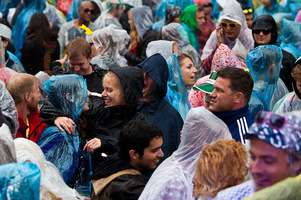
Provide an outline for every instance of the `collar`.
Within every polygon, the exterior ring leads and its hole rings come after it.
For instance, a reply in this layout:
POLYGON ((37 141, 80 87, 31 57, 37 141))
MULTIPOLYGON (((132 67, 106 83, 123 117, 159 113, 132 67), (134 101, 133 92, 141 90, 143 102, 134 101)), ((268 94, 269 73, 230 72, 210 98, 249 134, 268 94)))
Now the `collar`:
POLYGON ((247 115, 249 114, 249 106, 247 103, 247 105, 239 109, 235 110, 219 112, 214 112, 215 115, 227 124, 231 122, 232 121, 247 115))

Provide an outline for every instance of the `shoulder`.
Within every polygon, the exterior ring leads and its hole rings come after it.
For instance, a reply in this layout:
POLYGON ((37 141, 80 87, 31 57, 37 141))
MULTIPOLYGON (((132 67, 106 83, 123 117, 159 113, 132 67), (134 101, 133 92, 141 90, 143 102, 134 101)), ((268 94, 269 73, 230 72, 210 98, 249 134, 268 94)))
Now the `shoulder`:
POLYGON ((254 184, 252 180, 250 180, 248 181, 243 183, 239 185, 223 190, 219 192, 215 199, 220 200, 230 200, 234 199, 239 200, 249 196, 255 192, 255 188, 254 184))

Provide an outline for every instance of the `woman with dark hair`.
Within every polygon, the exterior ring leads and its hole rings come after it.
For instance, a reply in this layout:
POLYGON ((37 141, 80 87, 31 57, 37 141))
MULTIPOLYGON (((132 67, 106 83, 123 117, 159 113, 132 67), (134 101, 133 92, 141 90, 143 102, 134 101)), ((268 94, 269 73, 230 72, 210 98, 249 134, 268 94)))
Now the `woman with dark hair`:
POLYGON ((54 31, 51 28, 48 20, 44 14, 40 12, 33 14, 29 23, 27 30, 27 36, 23 45, 22 52, 21 61, 24 67, 27 72, 34 75, 40 71, 45 71, 49 73, 50 71, 49 65, 51 62, 59 59, 59 44, 57 40, 58 34, 54 31))
MULTIPOLYGON (((277 25, 273 17, 269 15, 261 15, 255 19, 252 25, 252 35, 254 39, 254 48, 261 45, 277 45, 277 40, 278 34, 277 29, 277 25)), ((293 90, 292 84, 294 80, 293 79, 291 75, 291 71, 296 59, 293 55, 286 51, 282 49, 283 58, 282 61, 282 66, 280 72, 280 78, 282 79, 286 86, 289 91, 292 92, 293 90)))

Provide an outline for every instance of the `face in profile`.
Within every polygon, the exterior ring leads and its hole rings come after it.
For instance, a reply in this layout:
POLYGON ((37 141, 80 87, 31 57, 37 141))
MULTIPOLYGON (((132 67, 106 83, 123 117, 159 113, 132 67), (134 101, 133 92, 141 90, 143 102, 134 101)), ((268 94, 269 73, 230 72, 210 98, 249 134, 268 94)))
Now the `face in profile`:
POLYGON ((112 72, 109 72, 104 76, 103 81, 103 85, 104 91, 102 92, 102 96, 105 102, 106 107, 110 107, 120 105, 124 105, 126 104, 124 95, 124 91, 122 85, 118 76, 112 72))
POLYGON ((222 26, 225 33, 225 37, 226 37, 233 41, 239 36, 241 28, 241 26, 237 23, 236 22, 224 19, 221 22, 221 24, 225 23, 228 25, 225 27, 222 26))
POLYGON ((192 61, 189 57, 185 57, 180 63, 181 67, 182 77, 185 87, 188 87, 194 85, 195 81, 195 76, 197 72, 197 70, 194 66, 194 65, 192 61))
POLYGON ((39 110, 39 106, 38 105, 40 98, 40 92, 38 82, 35 82, 33 89, 32 93, 31 91, 30 93, 30 97, 31 97, 28 103, 28 110, 31 112, 35 112, 39 110))
POLYGON ((200 11, 202 12, 196 12, 197 26, 198 30, 201 30, 202 29, 204 24, 205 24, 205 15, 204 11, 200 11))

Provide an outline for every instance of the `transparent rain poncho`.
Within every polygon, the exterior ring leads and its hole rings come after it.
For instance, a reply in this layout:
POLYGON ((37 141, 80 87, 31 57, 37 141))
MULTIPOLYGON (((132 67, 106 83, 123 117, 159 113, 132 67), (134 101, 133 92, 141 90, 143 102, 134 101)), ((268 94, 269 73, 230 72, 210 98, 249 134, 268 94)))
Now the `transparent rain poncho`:
POLYGON ((282 49, 292 54, 296 59, 300 57, 301 55, 301 23, 295 22, 285 19, 283 19, 283 25, 282 34, 281 36, 282 42, 280 46, 282 49))
POLYGON ((68 199, 72 200, 73 199, 84 199, 77 192, 77 191, 67 186, 57 168, 51 162, 47 161, 42 151, 39 146, 35 143, 29 140, 22 138, 18 138, 14 140, 17 157, 17 162, 19 163, 24 162, 28 162, 33 163, 37 165, 41 171, 40 194, 40 199, 47 200, 53 200, 53 194, 57 198, 68 199))
POLYGON ((17 7, 17 6, 19 2, 19 0, 3 0, 1 1, 0 2, 0 11, 5 17, 8 13, 10 8, 14 8, 17 7))
POLYGON ((163 98, 172 105, 180 114, 183 120, 184 121, 188 112, 189 111, 191 107, 188 98, 188 92, 186 88, 185 87, 182 76, 181 67, 181 66, 178 59, 178 53, 174 53, 166 61, 168 65, 169 76, 167 84, 167 91, 166 96, 163 98))
POLYGON ((5 57, 5 53, 3 48, 3 44, 0 36, 0 80, 2 81, 6 84, 9 78, 13 75, 17 73, 17 72, 11 69, 6 67, 5 57))
POLYGON ((89 187, 90 187, 88 178, 90 171, 90 157, 87 153, 82 151, 83 145, 80 141, 80 137, 76 128, 78 121, 78 117, 82 110, 87 100, 88 95, 86 82, 82 76, 73 74, 69 75, 64 75, 52 76, 49 80, 44 83, 44 89, 47 94, 51 104, 60 109, 70 118, 76 123, 75 127, 75 135, 70 135, 65 131, 61 132, 56 126, 47 126, 37 143, 41 148, 47 160, 53 163, 57 167, 68 186, 73 187, 78 190, 80 194, 89 195, 89 187))
MULTIPOLYGON (((279 75, 281 67, 282 59, 282 52, 280 48, 274 45, 261 45, 256 48, 247 55, 247 59, 246 63, 254 82, 254 86, 250 102, 249 103, 250 107, 249 109, 255 117, 258 111, 263 110, 270 111, 270 103, 276 87, 278 83, 279 75)), ((284 96, 285 94, 281 95, 284 96)))
POLYGON ((18 115, 17 110, 15 106, 15 103, 12 97, 8 91, 7 90, 4 83, 0 80, 0 97, 1 103, 0 105, 2 113, 7 119, 10 123, 14 131, 13 133, 12 133, 14 137, 19 127, 18 119, 18 115))
POLYGON ((206 144, 210 144, 215 141, 221 139, 231 139, 231 135, 226 124, 205 108, 203 107, 198 107, 190 110, 185 121, 182 131, 182 138, 178 149, 157 168, 151 177, 144 189, 144 190, 138 200, 158 200, 163 199, 184 200, 191 200, 196 198, 193 195, 193 181, 197 160, 202 151, 203 146, 206 144))
MULTIPOLYGON (((242 44, 245 48, 245 49, 249 51, 254 48, 254 41, 252 35, 252 31, 247 27, 246 20, 245 16, 240 5, 237 1, 233 0, 228 0, 222 12, 222 14, 218 21, 219 24, 223 19, 232 21, 237 23, 241 26, 240 33, 236 39, 238 39, 242 44)), ((216 47, 218 43, 217 41, 216 30, 214 30, 211 34, 203 49, 203 54, 201 59, 204 60, 209 56, 216 47)), ((225 38, 225 44, 231 49, 233 48, 236 42, 237 41, 232 41, 227 38, 225 38)))
POLYGON ((140 39, 141 40, 142 40, 145 33, 152 27, 153 21, 153 17, 151 9, 147 6, 141 6, 139 7, 131 8, 130 11, 131 12, 134 23, 135 26, 140 39))
POLYGON ((173 54, 173 43, 172 41, 162 40, 156 40, 158 41, 153 41, 149 43, 147 47, 146 52, 147 57, 149 57, 157 53, 159 53, 166 59, 173 54))
POLYGON ((106 28, 99 29, 93 32, 92 37, 93 42, 97 51, 97 56, 93 57, 93 62, 97 64, 100 68, 104 69, 109 70, 110 61, 113 62, 113 61, 117 62, 122 66, 126 65, 120 61, 120 57, 119 53, 118 53, 122 45, 123 44, 127 44, 131 38, 125 30, 116 29, 108 27, 104 27, 106 28))
POLYGON ((19 199, 26 200, 39 200, 39 195, 40 177, 41 175, 38 166, 32 163, 28 163, 24 162, 25 163, 11 163, 5 164, 0 166, 0 199, 6 199, 11 200, 19 199))
POLYGON ((23 9, 20 13, 12 30, 12 39, 14 42, 13 44, 15 48, 15 54, 19 59, 21 58, 21 54, 20 50, 22 49, 27 33, 27 28, 30 20, 33 14, 37 12, 43 12, 43 11, 45 7, 45 0, 23 0, 23 9))
POLYGON ((285 12, 285 9, 280 5, 279 4, 277 0, 270 0, 270 1, 272 5, 272 9, 268 9, 262 5, 255 10, 255 16, 267 15, 271 15, 275 13, 280 13, 285 12))

